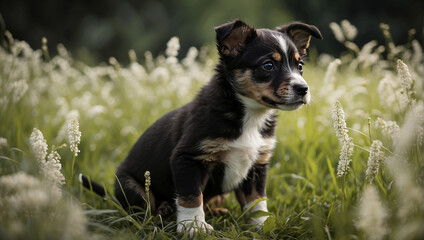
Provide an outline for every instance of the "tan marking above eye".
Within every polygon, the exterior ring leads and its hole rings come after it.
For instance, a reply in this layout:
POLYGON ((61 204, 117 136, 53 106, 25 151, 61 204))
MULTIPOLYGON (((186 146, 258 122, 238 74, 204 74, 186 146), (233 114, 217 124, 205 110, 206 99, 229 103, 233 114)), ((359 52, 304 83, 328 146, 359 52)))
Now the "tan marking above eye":
POLYGON ((300 56, 299 53, 296 52, 294 55, 294 56, 297 62, 298 61, 300 60, 300 56))
POLYGON ((273 53, 272 56, 274 60, 279 61, 280 61, 282 57, 279 53, 275 52, 277 53, 273 53))

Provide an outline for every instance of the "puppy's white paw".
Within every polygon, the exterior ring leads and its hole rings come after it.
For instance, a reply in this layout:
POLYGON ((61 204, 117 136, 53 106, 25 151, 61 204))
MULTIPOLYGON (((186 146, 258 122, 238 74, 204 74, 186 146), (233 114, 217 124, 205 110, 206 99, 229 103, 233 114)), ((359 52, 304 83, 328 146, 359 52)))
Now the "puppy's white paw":
POLYGON ((177 232, 180 233, 184 231, 188 232, 190 238, 194 236, 195 233, 200 232, 204 232, 209 233, 213 231, 213 227, 205 221, 205 215, 203 209, 203 202, 199 207, 193 208, 187 208, 180 206, 177 201, 177 232))
MULTIPOLYGON (((249 219, 248 223, 254 225, 257 230, 262 229, 263 226, 265 222, 269 216, 262 216, 258 217, 254 217, 249 219)), ((255 213, 253 212, 259 211, 268 212, 266 199, 264 200, 259 202, 255 205, 248 211, 251 213, 255 213)), ((245 211, 252 206, 255 201, 251 201, 253 202, 249 202, 244 208, 244 212, 245 211)))
POLYGON ((261 216, 263 217, 252 218, 249 220, 249 224, 255 225, 255 228, 258 230, 262 228, 265 222, 268 218, 270 216, 261 216))
POLYGON ((194 220, 186 220, 178 223, 177 230, 178 233, 185 232, 187 232, 190 238, 192 238, 193 237, 195 233, 201 232, 210 233, 213 231, 213 227, 209 224, 204 221, 194 220))

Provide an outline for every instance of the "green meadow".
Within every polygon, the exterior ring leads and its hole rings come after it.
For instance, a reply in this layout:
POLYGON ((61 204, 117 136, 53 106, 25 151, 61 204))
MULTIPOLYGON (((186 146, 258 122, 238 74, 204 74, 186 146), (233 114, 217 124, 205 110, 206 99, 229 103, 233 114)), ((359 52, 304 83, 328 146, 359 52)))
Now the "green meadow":
MULTIPOLYGON (((45 38, 41 49, 33 49, 23 40, 14 39, 12 33, 1 31, 0 61, 0 239, 186 239, 188 235, 176 233, 175 214, 166 218, 153 215, 147 209, 135 214, 125 212, 111 194, 105 200, 83 188, 78 181, 78 174, 82 173, 99 182, 112 193, 116 168, 142 133, 162 115, 190 101, 214 73, 214 67, 218 60, 213 42, 199 49, 192 48, 187 52, 179 52, 179 41, 177 37, 172 38, 164 48, 165 55, 153 56, 149 51, 140 56, 130 49, 128 53, 129 64, 122 64, 112 57, 108 63, 89 66, 78 60, 62 45, 50 46, 45 38), (57 48, 58 55, 51 55, 49 48, 57 48)), ((371 40, 361 47, 355 44, 356 27, 345 22, 330 24, 334 36, 346 49, 339 57, 318 52, 313 48, 314 40, 304 67, 304 76, 311 89, 312 99, 310 104, 292 112, 279 111, 276 148, 271 159, 266 191, 268 207, 271 214, 261 231, 246 223, 249 217, 241 211, 233 193, 228 194, 224 207, 230 210, 226 216, 207 216, 206 220, 216 231, 194 235, 199 239, 424 239, 423 87, 424 71, 422 46, 414 37, 414 30, 404 32, 410 40, 402 44, 392 42, 389 26, 382 24, 380 30, 387 40, 382 43, 371 40)))

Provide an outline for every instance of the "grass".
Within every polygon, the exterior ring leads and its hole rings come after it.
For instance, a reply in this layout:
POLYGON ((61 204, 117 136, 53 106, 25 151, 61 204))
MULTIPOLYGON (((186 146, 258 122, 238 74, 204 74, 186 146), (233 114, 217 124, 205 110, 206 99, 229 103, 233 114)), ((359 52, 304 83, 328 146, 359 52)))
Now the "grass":
MULTIPOLYGON (((253 239, 422 239, 424 233, 421 228, 424 223, 423 178, 422 116, 417 112, 408 118, 409 111, 422 111, 424 71, 421 46, 416 40, 397 46, 391 41, 387 26, 381 27, 388 41, 383 47, 372 42, 359 49, 351 40, 342 40, 347 50, 336 59, 324 54, 319 55, 312 49, 303 75, 312 89, 312 103, 295 112, 280 112, 277 133, 277 143, 271 162, 267 183, 268 207, 272 215, 261 233, 249 224, 232 193, 225 199, 225 207, 229 209, 229 216, 205 218, 216 230, 212 233, 195 235, 200 239, 253 239), (353 138, 354 148, 349 172, 341 177, 336 176, 341 147, 333 127, 332 110, 335 101, 340 101, 344 109, 349 136, 353 138), (383 142, 385 159, 380 164, 380 169, 372 182, 365 180, 370 147, 373 140, 379 140, 383 142), (415 84, 407 91, 403 91, 396 67, 397 59, 402 59, 407 65, 415 84), (378 198, 374 204, 382 207, 387 217, 376 210, 364 215, 360 214, 367 204, 364 192, 369 187, 376 189, 378 198), (398 137, 387 134, 376 123, 378 118, 394 122, 401 127, 398 137), (384 224, 369 224, 368 228, 357 226, 369 219, 384 219, 384 224), (384 229, 383 234, 375 236, 369 229, 384 229)), ((213 67, 217 60, 214 47, 206 46, 199 50, 193 49, 180 61, 173 55, 153 57, 148 51, 143 58, 130 51, 130 64, 123 66, 113 58, 106 64, 90 67, 74 59, 62 45, 58 46, 59 56, 49 56, 46 40, 41 50, 32 50, 25 42, 9 38, 3 40, 0 50, 0 136, 3 140, 0 146, 0 180, 22 171, 41 180, 37 163, 28 141, 34 127, 41 130, 50 150, 65 143, 69 146, 57 150, 61 156, 62 172, 66 179, 61 201, 40 210, 22 206, 23 215, 13 219, 13 202, 8 204, 6 195, 0 195, 1 216, 0 233, 1 239, 56 239, 60 238, 139 239, 175 239, 188 237, 176 233, 175 215, 164 219, 150 215, 144 210, 136 214, 126 213, 110 195, 104 200, 79 186, 77 175, 81 172, 102 183, 110 192, 113 188, 115 170, 139 136, 161 115, 191 100, 201 86, 209 80, 213 73, 213 67), (79 155, 75 158, 70 150, 67 135, 67 120, 77 117, 82 135, 79 155), (83 215, 75 218, 69 208, 84 210, 83 215), (50 214, 56 214, 61 221, 48 221, 50 214), (64 222, 72 220, 81 224, 68 226, 64 222), (17 222, 23 226, 21 230, 13 228, 17 222), (79 230, 81 235, 69 234, 79 230)), ((0 188, 2 194, 8 189, 3 180, 0 188)))

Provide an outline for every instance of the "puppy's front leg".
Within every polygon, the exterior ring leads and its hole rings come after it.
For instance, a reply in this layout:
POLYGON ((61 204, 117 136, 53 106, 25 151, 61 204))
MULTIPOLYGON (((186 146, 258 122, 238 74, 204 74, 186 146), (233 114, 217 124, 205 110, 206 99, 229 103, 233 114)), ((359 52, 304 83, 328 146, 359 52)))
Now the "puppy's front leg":
MULTIPOLYGON (((243 182, 239 188, 235 191, 237 199, 244 212, 251 207, 255 201, 262 198, 266 198, 265 185, 266 187, 266 179, 268 168, 268 164, 255 164, 249 173, 247 178, 243 182)), ((257 211, 261 211, 268 212, 266 199, 257 203, 250 211, 252 213, 257 211)), ((268 216, 260 216, 262 217, 251 218, 248 222, 252 224, 256 224, 259 229, 264 223, 268 216)))
POLYGON ((181 157, 172 162, 172 170, 175 187, 177 194, 177 198, 176 202, 177 208, 177 232, 179 233, 184 230, 188 231, 191 238, 194 233, 199 231, 208 232, 213 230, 213 227, 205 222, 205 215, 203 207, 202 181, 206 176, 207 172, 205 166, 199 161, 184 157, 181 157))

